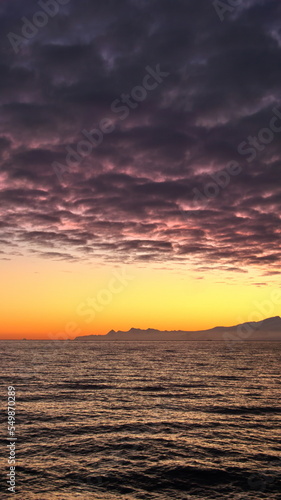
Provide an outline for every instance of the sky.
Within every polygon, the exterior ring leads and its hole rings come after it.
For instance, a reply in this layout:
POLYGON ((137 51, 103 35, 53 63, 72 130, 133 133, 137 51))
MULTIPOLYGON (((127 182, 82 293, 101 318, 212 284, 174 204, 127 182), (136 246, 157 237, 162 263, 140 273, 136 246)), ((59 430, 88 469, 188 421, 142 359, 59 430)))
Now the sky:
POLYGON ((280 92, 281 70, 280 0, 211 1, 207 0, 62 0, 58 1, 2 0, 0 4, 0 107, 0 234, 1 310, 0 338, 60 339, 89 334, 104 334, 111 330, 127 330, 131 327, 194 330, 264 318, 281 313, 281 305, 271 301, 272 293, 279 287, 281 178, 280 165, 281 111, 280 92))

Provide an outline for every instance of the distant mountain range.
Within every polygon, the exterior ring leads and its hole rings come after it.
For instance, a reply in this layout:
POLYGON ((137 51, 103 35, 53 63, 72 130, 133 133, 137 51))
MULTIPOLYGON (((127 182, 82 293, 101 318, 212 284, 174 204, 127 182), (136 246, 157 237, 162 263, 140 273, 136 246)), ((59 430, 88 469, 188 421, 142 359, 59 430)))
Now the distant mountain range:
POLYGON ((89 335, 76 337, 74 341, 223 341, 223 340, 231 342, 242 341, 281 341, 281 318, 276 316, 257 322, 249 322, 229 327, 223 327, 219 326, 208 330, 192 331, 163 331, 152 329, 145 330, 132 328, 128 331, 116 331, 112 330, 105 335, 89 335))

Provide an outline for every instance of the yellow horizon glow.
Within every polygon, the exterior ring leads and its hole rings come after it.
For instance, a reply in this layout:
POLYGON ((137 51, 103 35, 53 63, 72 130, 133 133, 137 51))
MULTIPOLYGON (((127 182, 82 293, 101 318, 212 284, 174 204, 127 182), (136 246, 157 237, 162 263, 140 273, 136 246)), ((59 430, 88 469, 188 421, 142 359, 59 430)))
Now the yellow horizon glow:
MULTIPOLYGON (((93 334, 106 334, 110 329, 126 331, 133 327, 142 329, 153 328, 161 330, 201 330, 219 326, 229 326, 248 321, 254 321, 255 311, 259 311, 256 303, 268 301, 273 290, 279 288, 273 283, 262 287, 249 283, 249 278, 261 281, 259 272, 242 273, 222 271, 209 272, 204 276, 190 267, 181 265, 179 269, 164 269, 148 263, 144 268, 133 264, 126 266, 103 265, 100 261, 93 264, 59 262, 28 257, 22 257, 0 263, 1 274, 4 285, 2 289, 0 339, 38 339, 53 340, 93 334), (129 277, 126 285, 116 278, 116 271, 129 277)), ((272 303, 272 309, 259 312, 263 319, 270 316, 280 315, 281 306, 272 303)))

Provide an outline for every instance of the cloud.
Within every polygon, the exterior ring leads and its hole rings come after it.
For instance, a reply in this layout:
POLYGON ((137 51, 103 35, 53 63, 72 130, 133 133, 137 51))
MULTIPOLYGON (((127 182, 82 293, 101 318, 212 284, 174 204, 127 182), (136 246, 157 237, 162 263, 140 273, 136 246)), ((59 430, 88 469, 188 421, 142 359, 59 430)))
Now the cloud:
POLYGON ((2 2, 0 24, 3 42, 0 52, 1 82, 0 146, 2 207, 0 221, 4 253, 5 242, 9 242, 9 255, 23 246, 46 258, 73 259, 98 257, 123 261, 190 262, 194 265, 241 270, 241 266, 258 266, 271 273, 280 266, 280 150, 277 136, 261 150, 251 164, 237 152, 238 144, 268 125, 274 107, 280 106, 281 39, 277 22, 281 13, 280 1, 250 1, 221 24, 211 2, 171 0, 102 2, 88 0, 72 0, 15 54, 5 34, 11 31, 20 33, 23 15, 32 20, 35 2, 2 2), (111 111, 112 102, 141 84, 148 65, 155 68, 157 64, 171 75, 123 120, 111 111), (114 131, 104 136, 102 143, 80 162, 71 166, 60 181, 52 168, 53 161, 65 163, 67 146, 75 149, 83 138, 82 131, 96 128, 103 118, 110 118, 114 124, 114 131), (238 161, 242 172, 214 197, 194 207, 194 188, 202 192, 216 171, 223 170, 229 161, 238 161))

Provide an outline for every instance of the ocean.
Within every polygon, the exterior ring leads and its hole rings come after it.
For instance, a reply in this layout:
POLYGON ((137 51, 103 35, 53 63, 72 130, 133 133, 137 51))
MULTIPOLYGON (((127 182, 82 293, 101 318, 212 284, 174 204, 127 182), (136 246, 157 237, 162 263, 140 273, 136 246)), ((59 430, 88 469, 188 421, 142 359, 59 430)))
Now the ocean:
POLYGON ((7 482, 8 436, 6 403, 8 386, 15 387, 16 485, 16 497, 20 500, 90 500, 142 500, 281 499, 280 392, 281 343, 239 342, 231 351, 225 342, 64 342, 2 341, 0 345, 2 370, 1 377, 1 440, 1 499, 13 498, 14 494, 9 492, 7 482))

